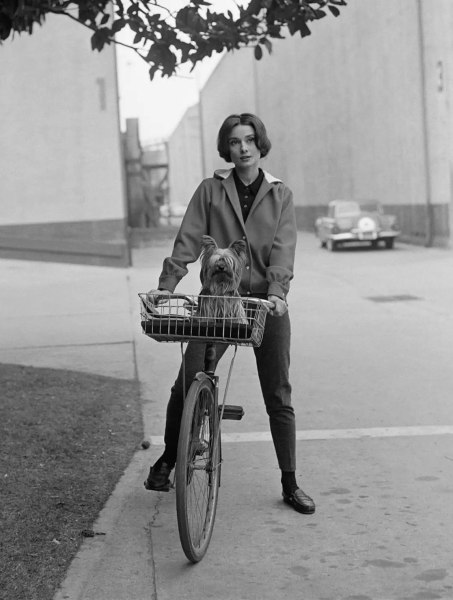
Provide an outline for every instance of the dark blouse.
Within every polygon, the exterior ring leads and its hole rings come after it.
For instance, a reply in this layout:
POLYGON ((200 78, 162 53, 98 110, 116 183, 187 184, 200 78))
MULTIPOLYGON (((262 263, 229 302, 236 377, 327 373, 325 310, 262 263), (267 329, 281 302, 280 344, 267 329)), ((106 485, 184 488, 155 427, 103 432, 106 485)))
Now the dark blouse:
POLYGON ((259 169, 259 175, 251 184, 246 186, 241 180, 234 169, 233 174, 240 203, 244 222, 245 222, 248 216, 254 200, 262 183, 264 176, 263 170, 259 169))

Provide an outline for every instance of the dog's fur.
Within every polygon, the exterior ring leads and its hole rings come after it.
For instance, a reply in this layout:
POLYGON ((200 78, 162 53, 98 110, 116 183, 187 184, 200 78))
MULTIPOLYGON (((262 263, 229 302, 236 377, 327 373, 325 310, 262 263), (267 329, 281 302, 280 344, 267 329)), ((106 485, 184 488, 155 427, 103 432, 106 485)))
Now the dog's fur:
POLYGON ((238 289, 241 279, 242 273, 247 257, 247 248, 245 242, 240 240, 234 242, 224 249, 218 247, 216 242, 212 237, 205 235, 202 238, 201 269, 200 277, 202 284, 202 289, 200 295, 198 311, 199 316, 215 319, 233 319, 241 323, 247 323, 246 317, 242 302, 234 299, 239 296, 238 289))

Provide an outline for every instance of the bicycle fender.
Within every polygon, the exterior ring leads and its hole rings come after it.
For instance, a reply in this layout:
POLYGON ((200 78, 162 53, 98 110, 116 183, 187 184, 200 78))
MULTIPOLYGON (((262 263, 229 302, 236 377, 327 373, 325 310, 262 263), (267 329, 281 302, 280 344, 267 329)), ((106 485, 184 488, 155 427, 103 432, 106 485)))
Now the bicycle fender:
POLYGON ((211 382, 212 383, 214 383, 216 378, 214 377, 215 378, 210 377, 207 373, 203 372, 199 372, 195 375, 194 380, 199 381, 207 380, 211 382))

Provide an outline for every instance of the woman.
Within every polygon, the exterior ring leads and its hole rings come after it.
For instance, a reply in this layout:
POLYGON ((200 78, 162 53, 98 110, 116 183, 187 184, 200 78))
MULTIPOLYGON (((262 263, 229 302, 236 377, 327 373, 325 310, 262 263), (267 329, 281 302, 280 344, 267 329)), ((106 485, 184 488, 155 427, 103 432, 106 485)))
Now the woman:
MULTIPOLYGON (((175 241, 172 256, 165 259, 158 287, 159 293, 172 292, 183 276, 187 274, 187 265, 197 260, 200 254, 202 235, 207 234, 215 239, 219 247, 226 247, 235 240, 242 239, 247 243, 248 258, 239 289, 240 295, 265 298, 272 302, 274 308, 267 317, 262 345, 254 349, 259 378, 281 475, 283 500, 299 512, 309 514, 315 511, 314 501, 298 487, 295 474, 296 465, 295 416, 291 401, 291 386, 289 380, 290 346, 290 323, 286 300, 293 273, 294 258, 297 235, 292 193, 286 185, 260 168, 260 160, 267 155, 271 147, 264 124, 254 114, 229 115, 219 130, 217 147, 221 157, 234 164, 234 168, 215 172, 214 177, 202 181, 190 202, 175 241)), ((178 437, 183 405, 183 377, 182 365, 177 380, 172 388, 167 410, 164 453, 151 468, 145 487, 151 490, 168 491, 170 473, 176 462, 178 437)), ((185 356, 186 390, 195 375, 203 366, 204 344, 189 342, 185 356)), ((218 352, 218 360, 227 347, 221 345, 218 352)), ((152 290, 148 294, 156 294, 158 290, 152 290)))

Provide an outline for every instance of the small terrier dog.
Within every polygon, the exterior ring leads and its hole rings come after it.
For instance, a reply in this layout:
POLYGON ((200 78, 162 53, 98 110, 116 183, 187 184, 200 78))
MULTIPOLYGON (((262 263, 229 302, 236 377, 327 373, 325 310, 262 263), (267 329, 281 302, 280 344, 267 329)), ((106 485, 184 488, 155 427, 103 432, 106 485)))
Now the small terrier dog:
POLYGON ((202 284, 197 315, 203 317, 225 319, 233 319, 240 323, 248 323, 242 301, 234 299, 239 297, 238 289, 241 279, 242 273, 247 257, 246 243, 242 240, 234 241, 225 249, 219 248, 215 240, 205 234, 202 238, 201 269, 200 277, 202 284))

